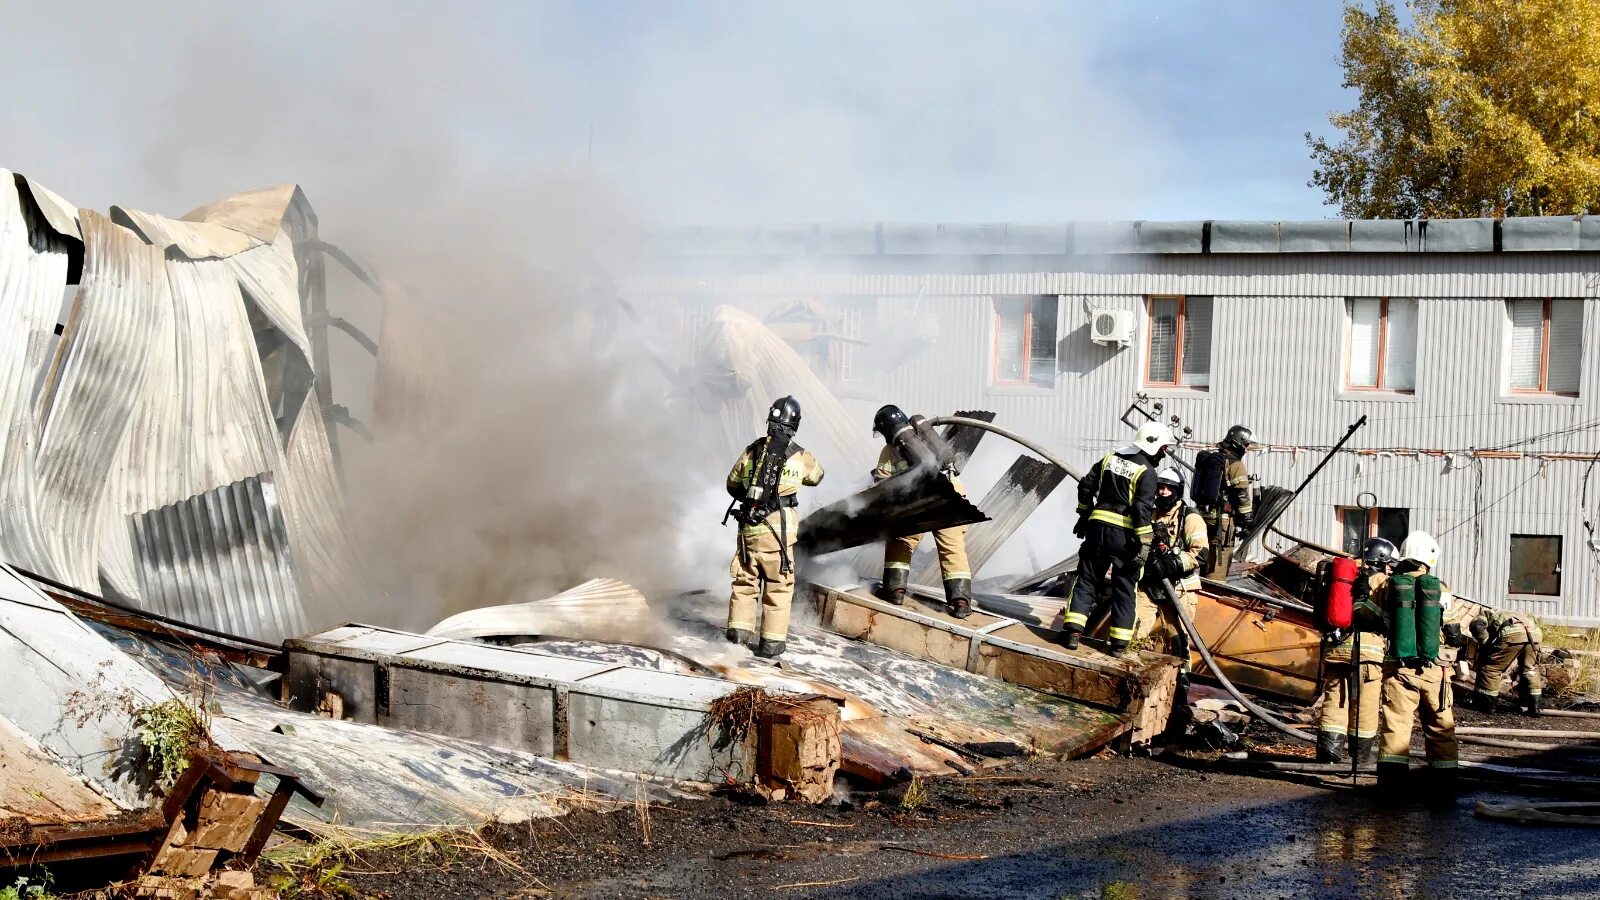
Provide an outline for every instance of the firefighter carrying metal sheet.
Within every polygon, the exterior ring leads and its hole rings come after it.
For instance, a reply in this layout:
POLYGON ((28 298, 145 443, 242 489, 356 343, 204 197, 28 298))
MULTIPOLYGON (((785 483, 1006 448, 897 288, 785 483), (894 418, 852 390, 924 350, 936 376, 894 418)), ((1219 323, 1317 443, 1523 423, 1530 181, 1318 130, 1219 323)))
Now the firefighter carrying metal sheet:
POLYGON ((1440 807, 1453 806, 1457 784, 1459 754, 1448 665, 1439 657, 1440 645, 1461 646, 1465 641, 1457 624, 1444 625, 1444 611, 1454 599, 1448 586, 1433 575, 1440 553, 1438 543, 1424 531, 1410 533, 1400 546, 1401 561, 1390 578, 1379 587, 1376 599, 1389 622, 1389 641, 1383 666, 1382 711, 1378 765, 1379 788, 1389 800, 1402 798, 1409 779, 1411 732, 1419 712, 1430 773, 1429 798, 1440 807))
POLYGON ((1346 633, 1332 634, 1324 645, 1323 703, 1319 725, 1317 755, 1319 762, 1343 762, 1349 751, 1360 765, 1370 764, 1376 756, 1384 662, 1387 649, 1385 616, 1377 598, 1400 556, 1393 543, 1380 537, 1367 540, 1362 552, 1362 570, 1354 587, 1350 628, 1346 633), (1359 643, 1359 670, 1352 672, 1352 667, 1359 643), (1359 686, 1359 695, 1352 697, 1352 675, 1359 686))
POLYGON ((728 475, 725 486, 734 500, 728 512, 740 522, 738 545, 730 566, 732 581, 726 636, 729 641, 747 646, 755 641, 758 606, 761 610, 759 656, 772 659, 784 652, 794 586, 793 551, 798 529, 797 496, 800 487, 819 485, 825 473, 812 454, 793 441, 802 417, 799 404, 793 397, 783 397, 773 403, 767 417, 767 435, 748 445, 728 475))
POLYGON ((1537 717, 1541 715, 1543 679, 1538 663, 1542 634, 1542 628, 1532 617, 1505 611, 1486 609, 1471 621, 1469 628, 1470 643, 1475 646, 1471 656, 1476 677, 1475 692, 1466 699, 1465 705, 1485 711, 1494 711, 1499 704, 1501 687, 1512 666, 1518 667, 1519 687, 1524 714, 1537 717))
MULTIPOLYGON (((1169 580, 1178 587, 1180 603, 1191 620, 1196 616, 1201 576, 1209 546, 1207 530, 1202 517, 1183 502, 1186 485, 1181 470, 1167 466, 1158 472, 1152 527, 1152 549, 1145 575, 1169 580)), ((1136 592, 1136 621, 1134 639, 1139 642, 1154 634, 1159 642, 1156 648, 1182 659, 1181 680, 1185 689, 1190 668, 1187 641, 1181 624, 1165 600, 1165 591, 1150 584, 1148 578, 1141 581, 1136 592)))
POLYGON ((1109 589, 1111 609, 1107 651, 1112 656, 1123 656, 1133 638, 1136 618, 1136 587, 1149 556, 1153 534, 1152 519, 1156 498, 1157 464, 1176 442, 1168 426, 1152 421, 1140 427, 1131 445, 1104 455, 1078 484, 1078 520, 1073 533, 1082 538, 1077 574, 1073 577, 1070 604, 1064 615, 1063 644, 1069 649, 1076 649, 1090 616, 1100 602, 1102 589, 1109 589))
MULTIPOLYGON (((947 478, 958 493, 966 496, 958 473, 933 443, 930 426, 916 426, 923 420, 910 418, 896 405, 886 405, 877 410, 872 430, 884 438, 885 446, 871 475, 876 483, 922 466, 936 467, 941 477, 947 478)), ((947 604, 953 617, 965 618, 971 615, 971 573, 965 545, 966 525, 933 531, 947 604)), ((896 605, 905 604, 913 555, 924 534, 891 537, 885 544, 885 559, 880 598, 896 605)))

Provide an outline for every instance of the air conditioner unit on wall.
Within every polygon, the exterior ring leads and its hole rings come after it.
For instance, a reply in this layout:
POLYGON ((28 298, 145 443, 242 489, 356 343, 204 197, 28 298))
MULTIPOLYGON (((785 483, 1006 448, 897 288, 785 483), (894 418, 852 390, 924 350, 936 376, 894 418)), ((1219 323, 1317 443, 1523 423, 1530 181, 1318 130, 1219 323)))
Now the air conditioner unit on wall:
POLYGON ((1115 344, 1120 347, 1126 347, 1131 343, 1135 332, 1135 315, 1133 311, 1124 309, 1104 309, 1094 311, 1090 322, 1090 338, 1096 343, 1106 345, 1115 344))

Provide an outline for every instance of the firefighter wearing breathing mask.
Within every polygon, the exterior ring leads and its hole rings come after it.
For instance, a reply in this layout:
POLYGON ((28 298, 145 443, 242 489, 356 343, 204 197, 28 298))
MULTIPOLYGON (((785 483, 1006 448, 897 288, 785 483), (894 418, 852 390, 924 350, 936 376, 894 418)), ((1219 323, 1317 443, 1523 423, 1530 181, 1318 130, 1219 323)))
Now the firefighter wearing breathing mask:
POLYGON ((1156 499, 1157 465, 1176 442, 1168 426, 1152 420, 1139 427, 1132 444, 1107 454, 1092 467, 1078 485, 1078 521, 1073 533, 1082 538, 1078 570, 1072 581, 1070 605, 1065 612, 1062 642, 1067 649, 1076 649, 1104 588, 1109 589, 1111 612, 1106 653, 1122 657, 1133 639, 1136 620, 1136 588, 1150 554, 1153 532, 1152 519, 1156 499))
POLYGON ((1317 759, 1321 762, 1344 762, 1348 750, 1362 766, 1372 762, 1376 754, 1383 675, 1382 665, 1386 655, 1385 618, 1377 599, 1400 555, 1392 541, 1372 537, 1362 548, 1362 569, 1352 591, 1352 621, 1349 631, 1328 637, 1324 647, 1324 696, 1318 732, 1317 759), (1352 674, 1356 675, 1360 695, 1352 697, 1352 674), (1353 661, 1359 644, 1359 670, 1352 672, 1353 661))
POLYGON ((784 652, 794 586, 793 551, 798 529, 797 496, 800 487, 819 485, 825 473, 813 455, 793 440, 802 418, 799 403, 792 397, 783 397, 773 403, 767 415, 767 435, 749 444, 726 477, 726 489, 734 499, 727 515, 735 517, 740 525, 737 548, 730 566, 732 582, 726 637, 731 642, 747 646, 755 641, 757 614, 760 609, 760 641, 755 653, 762 658, 774 658, 784 652))
MULTIPOLYGON (((880 408, 874 416, 873 431, 884 439, 885 446, 871 475, 875 483, 906 473, 920 465, 937 466, 941 477, 947 479, 958 494, 965 496, 966 492, 953 463, 940 457, 939 450, 929 438, 936 438, 922 417, 909 417, 897 406, 890 404, 880 408)), ((966 525, 933 531, 948 609, 955 618, 966 618, 972 614, 971 573, 965 543, 966 525)), ((924 534, 891 537, 885 544, 885 558, 880 598, 896 605, 904 605, 907 596, 913 556, 924 534)))
POLYGON ((1458 624, 1444 624, 1445 611, 1454 599, 1448 586, 1433 574, 1441 552, 1436 539, 1419 530, 1408 535, 1400 547, 1401 560, 1391 577, 1377 589, 1376 601, 1385 614, 1389 629, 1383 675, 1378 776, 1380 792, 1390 801, 1402 798, 1409 781, 1411 732, 1420 715, 1430 779, 1429 798, 1442 809, 1453 806, 1457 788, 1459 747, 1455 731, 1454 706, 1447 662, 1440 657, 1441 645, 1458 647, 1466 643, 1458 624))
POLYGON ((1151 578, 1163 579, 1175 586, 1185 614, 1193 621, 1197 607, 1201 576, 1210 544, 1206 524, 1202 517, 1184 502, 1185 482, 1181 470, 1167 466, 1158 472, 1152 527, 1152 548, 1144 579, 1136 592, 1135 641, 1143 641, 1154 634, 1157 640, 1155 649, 1182 657, 1182 671, 1185 682, 1189 671, 1188 647, 1183 627, 1169 607, 1165 590, 1151 578))
POLYGON ((1517 666, 1520 691, 1524 714, 1536 717, 1541 715, 1543 679, 1538 663, 1542 634, 1541 626, 1532 617, 1504 611, 1486 609, 1470 622, 1469 629, 1472 649, 1467 657, 1471 660, 1476 679, 1474 692, 1464 704, 1483 711, 1494 711, 1499 703, 1501 686, 1512 667, 1517 666))

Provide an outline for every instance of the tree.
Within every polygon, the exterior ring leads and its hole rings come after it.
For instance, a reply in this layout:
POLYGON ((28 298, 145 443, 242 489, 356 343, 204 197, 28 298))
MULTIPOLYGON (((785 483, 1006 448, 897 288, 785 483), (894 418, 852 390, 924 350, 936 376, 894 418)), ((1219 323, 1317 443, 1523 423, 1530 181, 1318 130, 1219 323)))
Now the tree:
POLYGON ((1311 181, 1346 218, 1454 217, 1576 214, 1600 210, 1600 0, 1411 0, 1411 26, 1403 26, 1391 0, 1378 0, 1372 12, 1347 1, 1342 38, 1343 85, 1360 92, 1356 110, 1330 115, 1330 123, 1344 133, 1337 144, 1305 134, 1316 167, 1311 181))

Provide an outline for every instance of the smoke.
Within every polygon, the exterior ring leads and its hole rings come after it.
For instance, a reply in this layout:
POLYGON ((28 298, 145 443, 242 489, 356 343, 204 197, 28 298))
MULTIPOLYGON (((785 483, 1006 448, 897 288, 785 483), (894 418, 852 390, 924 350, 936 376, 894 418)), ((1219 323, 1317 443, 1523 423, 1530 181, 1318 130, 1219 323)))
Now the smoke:
MULTIPOLYGON (((388 430, 370 448, 344 434, 352 519, 389 603, 370 618, 418 628, 463 607, 533 599, 598 575, 651 587, 723 586, 728 539, 716 526, 718 485, 731 460, 708 458, 691 426, 667 403, 674 387, 648 356, 649 328, 634 331, 593 285, 602 259, 646 222, 1110 216, 1147 185, 1163 154, 1139 121, 1092 77, 1102 13, 1029 4, 1002 18, 968 4, 409 4, 280 2, 246 5, 179 0, 154 6, 92 1, 63 12, 38 3, 6 11, 0 67, 12 89, 0 129, 1 161, 85 206, 127 205, 175 215, 224 194, 286 181, 301 184, 318 212, 323 236, 364 259, 438 323, 430 338, 445 380, 444 402, 425 429, 388 430)), ((335 334, 334 399, 371 420, 371 360, 335 334)), ((335 281, 332 310, 376 335, 382 309, 353 282, 335 281)))

